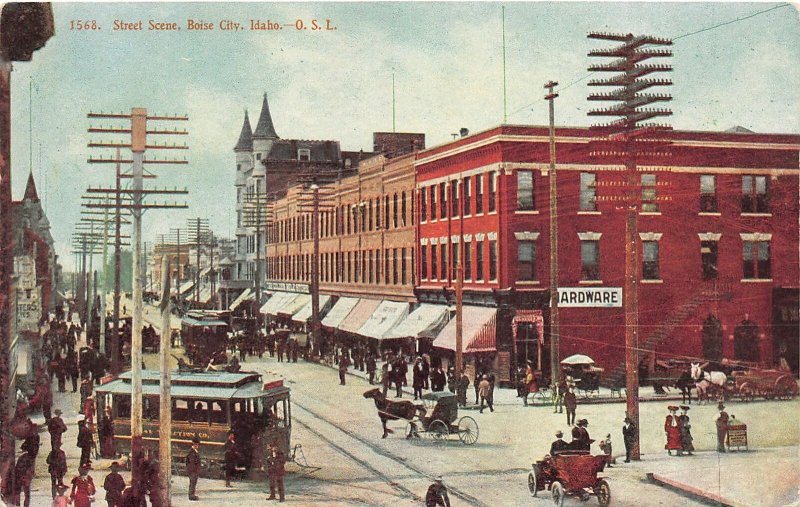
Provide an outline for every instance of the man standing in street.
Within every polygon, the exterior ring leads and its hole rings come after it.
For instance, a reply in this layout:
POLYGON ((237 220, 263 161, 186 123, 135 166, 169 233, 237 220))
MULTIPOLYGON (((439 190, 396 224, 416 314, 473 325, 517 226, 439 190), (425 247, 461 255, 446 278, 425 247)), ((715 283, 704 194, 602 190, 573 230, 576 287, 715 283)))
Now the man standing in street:
POLYGON ((573 387, 570 387, 564 395, 564 405, 566 409, 567 420, 567 424, 570 425, 574 424, 575 422, 577 403, 577 399, 573 387))
POLYGON ((235 435, 233 430, 228 432, 228 439, 224 445, 224 458, 225 480, 225 486, 228 488, 232 488, 231 481, 237 465, 238 463, 239 455, 238 446, 235 440, 235 435))
POLYGON ((553 383, 553 395, 554 413, 563 413, 564 398, 567 388, 566 382, 562 379, 560 375, 557 375, 553 383))
POLYGON ((270 454, 267 459, 267 465, 270 482, 270 495, 266 500, 272 500, 276 499, 275 493, 277 488, 279 502, 285 502, 284 477, 285 471, 284 466, 286 460, 284 454, 280 451, 274 442, 269 449, 270 454))
POLYGON ((370 352, 369 352, 366 359, 366 369, 369 376, 369 381, 370 385, 374 384, 375 375, 376 371, 376 363, 375 356, 370 352))
POLYGON ((60 441, 58 446, 53 447, 46 460, 48 467, 48 471, 51 478, 51 489, 52 497, 56 499, 58 486, 63 483, 63 479, 67 471, 67 467, 66 456, 63 450, 60 449, 60 441))
POLYGON ((349 360, 346 355, 343 355, 339 361, 338 369, 339 373, 340 385, 345 385, 345 378, 349 364, 349 360))
POLYGON ((81 453, 79 465, 81 468, 85 465, 90 462, 90 457, 91 449, 93 446, 93 438, 90 429, 86 424, 83 416, 79 416, 78 425, 79 430, 76 444, 81 449, 81 453))
POLYGON ((446 487, 444 486, 442 477, 438 476, 433 484, 430 485, 426 493, 425 502, 426 507, 436 507, 440 506, 445 507, 450 507, 450 502, 446 487))
POLYGON ((719 401, 718 408, 720 414, 716 421, 717 435, 717 452, 726 452, 725 447, 725 440, 727 435, 729 416, 725 411, 725 407, 723 403, 719 401))
POLYGON ((483 413, 484 407, 484 401, 486 401, 491 412, 494 412, 491 394, 491 386, 488 375, 483 375, 483 377, 479 384, 480 408, 480 413, 483 413))
POLYGON ((111 465, 111 471, 105 478, 103 486, 106 491, 106 501, 109 507, 121 507, 122 493, 125 488, 125 481, 119 473, 119 464, 115 460, 111 465))
POLYGON ((51 449, 61 448, 62 443, 62 434, 67 431, 67 428, 62 418, 61 419, 62 411, 59 409, 55 409, 53 417, 47 422, 48 430, 50 434, 51 442, 51 449))
POLYGON ((199 499, 196 495, 196 487, 200 472, 201 466, 201 460, 199 452, 199 446, 200 442, 199 438, 195 437, 192 440, 192 446, 186 457, 186 468, 189 479, 189 501, 198 501, 199 499))
POLYGON ((631 454, 633 450, 635 443, 636 434, 636 430, 635 426, 630 418, 626 416, 624 420, 624 425, 622 429, 623 437, 626 453, 625 463, 629 463, 631 454))

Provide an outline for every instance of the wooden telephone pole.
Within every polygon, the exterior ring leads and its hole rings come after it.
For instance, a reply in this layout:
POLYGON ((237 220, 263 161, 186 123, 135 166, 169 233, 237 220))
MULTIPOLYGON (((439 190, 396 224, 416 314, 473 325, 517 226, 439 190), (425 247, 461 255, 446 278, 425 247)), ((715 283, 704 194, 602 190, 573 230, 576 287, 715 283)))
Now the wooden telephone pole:
POLYGON ((670 154, 660 149, 668 144, 667 134, 672 127, 656 124, 640 124, 651 119, 672 114, 669 109, 643 108, 654 103, 670 101, 671 95, 640 93, 654 86, 667 86, 673 84, 669 79, 642 79, 653 73, 672 70, 671 66, 663 64, 640 64, 647 59, 672 57, 671 51, 649 47, 671 45, 673 41, 645 35, 590 33, 589 38, 622 43, 614 48, 590 51, 589 57, 613 57, 613 62, 590 66, 589 71, 618 73, 610 78, 589 81, 589 86, 608 86, 616 88, 612 92, 589 95, 588 100, 618 102, 609 108, 589 111, 589 116, 610 116, 619 118, 608 124, 592 126, 593 133, 600 138, 591 149, 593 155, 610 163, 624 161, 625 171, 624 195, 625 215, 625 277, 623 299, 625 318, 626 376, 627 416, 632 420, 635 430, 635 441, 631 456, 634 460, 640 460, 639 437, 639 402, 638 283, 639 277, 638 254, 638 214, 642 208, 641 178, 636 167, 641 161, 670 154))
MULTIPOLYGON (((142 214, 149 209, 185 209, 187 204, 171 203, 144 203, 145 197, 152 195, 185 195, 189 191, 176 189, 145 189, 143 185, 145 164, 163 165, 188 164, 188 160, 145 158, 146 150, 188 150, 188 145, 148 143, 148 136, 175 135, 188 135, 187 130, 169 129, 161 127, 148 127, 149 121, 159 126, 164 122, 189 121, 187 116, 168 116, 148 115, 145 108, 132 108, 130 113, 89 113, 88 117, 93 120, 125 121, 126 126, 98 127, 89 127, 88 132, 100 134, 130 134, 130 143, 109 141, 91 142, 87 145, 92 148, 117 148, 130 150, 130 160, 112 156, 108 158, 89 158, 88 163, 131 164, 132 187, 128 189, 102 189, 106 192, 125 193, 132 201, 129 207, 133 220, 133 310, 131 356, 131 385, 131 430, 132 480, 135 494, 139 494, 142 474, 141 465, 143 457, 142 434, 142 350, 143 302, 141 275, 142 214)), ((168 482, 171 474, 171 463, 160 461, 162 469, 161 480, 168 482)), ((103 208, 111 205, 96 202, 92 207, 103 208)), ((162 435, 161 439, 171 439, 171 434, 162 435)), ((162 348, 161 354, 169 353, 162 348)), ((169 498, 164 505, 169 505, 169 498)))
MULTIPOLYGON (((558 218, 556 156, 555 133, 554 101, 559 95, 553 91, 559 83, 550 81, 543 86, 549 91, 545 98, 549 103, 549 205, 549 233, 550 259, 549 264, 550 304, 550 368, 551 388, 556 389, 560 380, 560 331, 558 301, 558 269, 559 265, 558 246, 558 218)), ((541 368, 541 357, 539 357, 538 367, 541 368)))

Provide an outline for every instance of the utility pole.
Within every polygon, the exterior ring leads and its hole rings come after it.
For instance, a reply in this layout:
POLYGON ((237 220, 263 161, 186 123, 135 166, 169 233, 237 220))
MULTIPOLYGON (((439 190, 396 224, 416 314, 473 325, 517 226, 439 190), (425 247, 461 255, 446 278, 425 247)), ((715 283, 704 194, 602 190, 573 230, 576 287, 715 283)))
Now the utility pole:
MULTIPOLYGON (((553 91, 559 83, 550 81, 543 86, 549 91, 545 97, 549 104, 549 235, 550 263, 549 267, 550 299, 550 372, 551 384, 554 388, 560 380, 560 335, 558 301, 558 269, 559 265, 558 248, 558 226, 557 193, 556 153, 555 136, 554 101, 559 95, 553 91)), ((539 348, 538 367, 541 368, 541 348, 539 348)))
POLYGON ((160 372, 159 454, 159 464, 160 472, 159 477, 160 485, 161 505, 168 507, 171 503, 171 471, 172 463, 171 440, 172 411, 169 354, 171 342, 171 308, 169 294, 170 290, 169 259, 167 255, 162 255, 161 263, 162 279, 161 283, 162 288, 160 308, 161 312, 161 330, 159 354, 160 372))
MULTIPOLYGON (((462 197, 459 201, 459 207, 458 211, 459 221, 459 242, 454 245, 453 250, 453 254, 456 259, 456 278, 455 282, 456 314, 455 372, 456 379, 459 379, 464 367, 463 362, 463 267, 462 260, 463 256, 462 245, 464 245, 463 236, 463 191, 462 197)), ((451 195, 451 200, 456 199, 457 195, 451 195)), ((478 382, 476 369, 476 375, 475 382, 478 382)), ((457 187, 460 183, 461 182, 457 182, 457 187)), ((452 220, 448 217, 448 221, 452 220)))
POLYGON ((209 226, 209 220, 198 217, 187 220, 187 228, 189 235, 189 244, 196 248, 196 263, 194 299, 196 304, 200 302, 200 251, 202 247, 207 245, 210 241, 211 233, 209 226))
POLYGON ((589 81, 589 86, 614 86, 613 92, 590 94, 587 100, 619 102, 609 108, 589 111, 589 116, 610 116, 619 118, 608 124, 593 126, 594 134, 604 137, 590 150, 598 157, 610 157, 612 163, 623 160, 625 168, 625 276, 623 302, 625 317, 626 377, 627 416, 634 422, 635 440, 631 456, 635 460, 640 460, 639 431, 639 404, 638 281, 639 277, 638 254, 638 214, 641 209, 641 179, 637 170, 640 161, 670 154, 658 150, 669 143, 666 134, 672 127, 656 124, 639 124, 652 119, 673 114, 669 109, 644 108, 652 103, 671 101, 671 95, 639 93, 651 87, 672 85, 672 81, 663 79, 641 79, 653 73, 672 70, 671 65, 661 64, 640 65, 643 61, 653 58, 672 57, 672 51, 648 48, 652 46, 669 46, 673 41, 645 35, 597 33, 589 33, 588 38, 622 43, 614 48, 589 51, 589 57, 614 57, 610 63, 589 66, 589 71, 619 73, 611 78, 589 81))
POLYGON ((257 186, 254 192, 249 192, 245 197, 244 202, 245 206, 243 212, 243 226, 255 229, 255 238, 256 268, 254 285, 256 302, 260 305, 261 299, 261 282, 262 246, 261 239, 269 219, 268 215, 269 213, 266 193, 261 191, 259 182, 263 181, 266 185, 266 177, 256 177, 257 186))
MULTIPOLYGON (((88 113, 89 119, 106 119, 129 122, 129 127, 89 127, 89 133, 120 134, 130 134, 130 143, 122 143, 105 141, 88 143, 88 147, 109 148, 128 148, 132 156, 128 161, 117 158, 89 158, 88 163, 131 163, 132 188, 124 191, 133 200, 130 209, 133 220, 133 311, 131 353, 131 381, 132 387, 131 430, 132 480, 134 493, 138 494, 141 481, 141 463, 143 458, 142 433, 142 345, 143 305, 141 275, 142 214, 146 209, 178 209, 187 208, 186 204, 170 203, 144 203, 145 195, 161 194, 166 195, 186 195, 188 191, 175 189, 145 190, 143 185, 145 164, 189 164, 186 160, 157 159, 145 159, 145 152, 149 149, 188 149, 187 145, 148 144, 148 135, 188 135, 188 131, 175 129, 169 130, 157 127, 148 128, 148 122, 187 121, 187 116, 149 116, 145 108, 132 108, 129 114, 121 113, 88 113)), ((102 203, 96 203, 88 207, 104 208, 109 205, 102 203)), ((116 189, 96 189, 103 192, 124 192, 116 189)))

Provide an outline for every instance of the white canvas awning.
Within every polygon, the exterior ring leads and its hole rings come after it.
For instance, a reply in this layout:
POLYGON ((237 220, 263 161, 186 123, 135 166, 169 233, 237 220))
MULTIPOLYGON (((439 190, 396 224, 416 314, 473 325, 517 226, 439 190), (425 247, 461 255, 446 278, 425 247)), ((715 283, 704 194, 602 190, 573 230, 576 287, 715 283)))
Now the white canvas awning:
POLYGON ((371 338, 382 339, 387 338, 387 334, 409 314, 409 304, 404 302, 382 301, 358 331, 357 334, 371 338))
POLYGON ((331 310, 322 321, 322 325, 331 328, 337 328, 353 309, 357 304, 359 300, 358 298, 340 297, 331 310))
POLYGON ((285 305, 296 298, 299 294, 295 293, 279 292, 276 291, 264 305, 260 309, 260 314, 271 315, 277 315, 279 310, 285 305))
MULTIPOLYGON (((292 316, 292 320, 296 322, 304 323, 308 321, 311 317, 312 313, 312 303, 309 296, 309 301, 297 312, 292 316)), ((331 296, 325 295, 320 294, 319 299, 319 304, 320 312, 322 313, 324 308, 330 302, 331 296)))
MULTIPOLYGON (((481 307, 464 305, 462 323, 462 352, 488 352, 496 350, 495 322, 497 309, 489 307, 481 307)), ((450 350, 456 350, 456 319, 452 318, 438 335, 433 342, 433 346, 450 350)))
POLYGON ((307 304, 310 304, 311 300, 311 294, 294 294, 294 298, 287 301, 282 307, 278 309, 278 314, 289 316, 292 316, 300 310, 307 304))
POLYGON ((235 310, 241 303, 248 299, 254 299, 255 296, 251 297, 252 293, 252 289, 247 288, 230 304, 229 309, 231 311, 235 310))
POLYGON ((179 295, 183 295, 194 288, 194 281, 187 281, 189 282, 185 282, 180 286, 179 291, 179 295))
POLYGON ((385 338, 411 338, 424 337, 435 338, 434 333, 446 322, 449 312, 447 306, 423 303, 400 322, 385 335, 385 338))

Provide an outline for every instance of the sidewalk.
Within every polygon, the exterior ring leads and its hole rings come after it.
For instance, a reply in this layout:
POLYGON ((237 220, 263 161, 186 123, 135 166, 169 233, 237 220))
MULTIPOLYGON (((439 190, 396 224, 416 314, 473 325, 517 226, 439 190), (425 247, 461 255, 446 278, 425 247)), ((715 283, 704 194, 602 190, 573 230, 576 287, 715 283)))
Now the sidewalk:
POLYGON ((656 462, 642 462, 637 464, 651 481, 694 498, 721 505, 736 507, 776 507, 800 505, 800 471, 797 466, 798 447, 778 447, 739 452, 719 453, 712 451, 699 452, 693 456, 675 457, 671 459, 660 459, 656 462))

